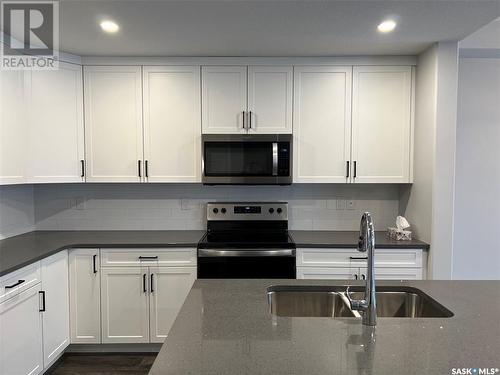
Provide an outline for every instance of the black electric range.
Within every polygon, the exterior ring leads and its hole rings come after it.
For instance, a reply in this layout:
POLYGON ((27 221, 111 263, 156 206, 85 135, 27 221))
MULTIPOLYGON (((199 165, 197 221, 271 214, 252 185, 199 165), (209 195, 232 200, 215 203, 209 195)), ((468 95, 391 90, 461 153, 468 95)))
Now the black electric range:
POLYGON ((286 278, 291 279, 296 278, 295 245, 288 232, 288 203, 280 202, 271 203, 251 202, 234 203, 230 202, 215 202, 207 204, 207 232, 198 245, 198 278, 286 278))

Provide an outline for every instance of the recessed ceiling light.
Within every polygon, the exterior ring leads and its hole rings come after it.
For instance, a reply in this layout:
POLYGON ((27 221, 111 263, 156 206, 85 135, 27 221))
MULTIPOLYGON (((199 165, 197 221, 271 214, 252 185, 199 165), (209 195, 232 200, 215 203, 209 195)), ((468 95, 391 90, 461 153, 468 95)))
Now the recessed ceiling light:
POLYGON ((396 26, 396 22, 393 20, 386 20, 379 24, 377 28, 379 32, 383 33, 387 33, 392 31, 394 30, 396 26))
POLYGON ((119 25, 113 21, 109 20, 105 20, 100 23, 102 30, 108 33, 116 33, 119 29, 119 25))

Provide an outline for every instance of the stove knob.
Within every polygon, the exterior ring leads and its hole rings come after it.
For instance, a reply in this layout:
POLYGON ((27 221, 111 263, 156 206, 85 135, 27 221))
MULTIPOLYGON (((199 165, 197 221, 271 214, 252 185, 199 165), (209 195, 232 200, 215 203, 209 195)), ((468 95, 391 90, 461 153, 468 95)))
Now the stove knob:
POLYGON ((277 208, 277 213, 280 214, 282 213, 282 209, 281 208, 277 208))
POLYGON ((274 213, 274 208, 269 208, 269 213, 272 214, 274 213))
POLYGON ((225 214, 226 212, 226 208, 222 208, 221 211, 222 214, 225 214))
POLYGON ((219 210, 217 209, 219 208, 213 208, 213 210, 212 210, 214 214, 217 214, 219 210))

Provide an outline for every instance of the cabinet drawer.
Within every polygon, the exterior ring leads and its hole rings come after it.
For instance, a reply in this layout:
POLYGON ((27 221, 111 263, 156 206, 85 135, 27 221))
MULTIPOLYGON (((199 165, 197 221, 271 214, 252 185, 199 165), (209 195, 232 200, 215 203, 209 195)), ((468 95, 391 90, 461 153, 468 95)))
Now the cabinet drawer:
MULTIPOLYGON (((314 267, 351 267, 355 266, 362 267, 366 267, 367 263, 365 259, 362 259, 367 255, 354 249, 307 248, 297 249, 297 266, 314 267)), ((375 267, 413 267, 415 268, 422 267, 422 249, 375 249, 375 267)))
MULTIPOLYGON (((419 280, 423 279, 423 273, 421 268, 375 268, 375 274, 376 280, 419 280)), ((362 274, 366 272, 366 270, 361 270, 362 274)))
POLYGON ((0 278, 0 303, 8 299, 41 282, 40 262, 36 262, 4 276, 0 278), (14 286, 10 288, 9 286, 14 286))
POLYGON ((196 248, 172 248, 138 249, 112 248, 114 249, 101 249, 101 267, 120 267, 143 266, 196 266, 197 262, 196 248))
POLYGON ((363 266, 367 263, 363 260, 351 260, 351 257, 358 258, 366 256, 365 254, 361 253, 354 249, 343 249, 321 248, 305 248, 303 249, 297 249, 296 256, 296 261, 297 267, 301 266, 322 267, 350 267, 354 264, 363 266))
POLYGON ((391 267, 395 268, 402 267, 413 267, 418 268, 422 267, 422 249, 375 249, 375 267, 391 267))
POLYGON ((322 279, 335 280, 353 280, 357 278, 359 272, 359 268, 337 268, 303 267, 297 267, 297 279, 314 279, 318 280, 322 279))

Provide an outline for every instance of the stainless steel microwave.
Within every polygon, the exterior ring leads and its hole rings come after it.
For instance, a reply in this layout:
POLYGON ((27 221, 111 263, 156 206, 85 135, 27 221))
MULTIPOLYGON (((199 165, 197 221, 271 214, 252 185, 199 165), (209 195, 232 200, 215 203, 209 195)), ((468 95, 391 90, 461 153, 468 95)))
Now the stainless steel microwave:
POLYGON ((204 134, 202 138, 202 182, 209 185, 222 184, 255 184, 284 185, 292 183, 292 134, 251 135, 245 134, 204 134))

